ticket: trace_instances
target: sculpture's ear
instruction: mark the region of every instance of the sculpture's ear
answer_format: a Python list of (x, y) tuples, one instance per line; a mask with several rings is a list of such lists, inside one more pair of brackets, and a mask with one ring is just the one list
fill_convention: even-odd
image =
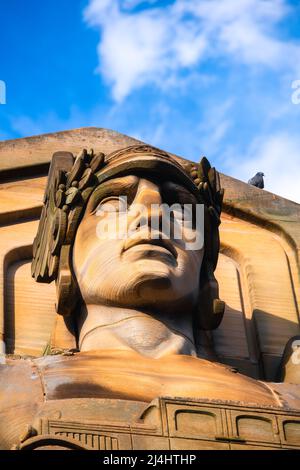
[(72, 254), (72, 245), (64, 245), (61, 249), (58, 272), (58, 275), (56, 281), (56, 293), (57, 295), (56, 312), (61, 315), (66, 316), (70, 315), (75, 311), (77, 303), (80, 301), (80, 295), (76, 280), (72, 272), (72, 262), (71, 258)]
[(197, 313), (195, 317), (195, 333), (198, 329), (207, 330), (212, 330), (218, 328), (223, 318), (224, 313), (225, 309), (225, 302), (218, 298), (218, 283), (213, 275), (206, 279), (206, 280), (202, 278), (202, 283), (200, 287), (198, 302), (198, 309)]
[(220, 245), (218, 225), (215, 221), (215, 219), (210, 217), (210, 213), (209, 209), (205, 208), (204, 231), (204, 255), (200, 275), (200, 280), (198, 304), (198, 312), (196, 320), (197, 324), (196, 327), (205, 330), (212, 330), (217, 328), (221, 323), (225, 309), (225, 303), (219, 299), (219, 290), (218, 283), (214, 275), (217, 263)]
[(219, 299), (219, 293), (218, 284), (215, 278), (214, 273), (217, 263), (220, 246), (219, 233), (220, 218), (224, 191), (221, 187), (219, 173), (212, 167), (204, 156), (197, 167), (193, 166), (190, 174), (198, 188), (204, 205), (204, 256), (201, 268), (198, 304), (198, 310), (194, 320), (194, 333), (197, 337), (197, 331), (202, 330), (209, 330), (216, 329), (220, 324), (222, 320), (225, 308), (225, 303)]

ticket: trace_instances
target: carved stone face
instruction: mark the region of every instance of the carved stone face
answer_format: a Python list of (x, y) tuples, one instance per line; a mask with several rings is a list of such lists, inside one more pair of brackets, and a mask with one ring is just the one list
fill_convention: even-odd
[[(175, 312), (194, 307), (198, 297), (200, 271), (203, 255), (203, 249), (195, 250), (187, 250), (184, 238), (193, 228), (183, 228), (183, 239), (175, 239), (171, 229), (170, 239), (161, 239), (163, 228), (158, 229), (160, 239), (154, 239), (150, 237), (149, 217), (147, 221), (139, 209), (141, 204), (148, 210), (148, 216), (153, 215), (153, 204), (196, 204), (196, 198), (184, 187), (167, 180), (159, 181), (154, 177), (145, 177), (138, 175), (129, 175), (109, 180), (96, 188), (90, 198), (83, 217), (78, 228), (73, 248), (73, 269), (85, 304), (101, 304), (143, 308), (155, 310), (158, 305), (160, 310)], [(122, 236), (114, 236), (109, 230), (117, 230), (116, 226), (109, 223), (110, 218), (115, 216), (114, 207), (120, 211), (117, 228), (124, 232)], [(108, 221), (108, 227), (112, 227), (105, 233), (99, 231), (99, 221)], [(120, 198), (127, 196), (127, 206), (125, 209), (120, 202)], [(126, 236), (129, 226), (131, 231), (128, 237)], [(164, 218), (164, 213), (160, 211), (160, 216)]]

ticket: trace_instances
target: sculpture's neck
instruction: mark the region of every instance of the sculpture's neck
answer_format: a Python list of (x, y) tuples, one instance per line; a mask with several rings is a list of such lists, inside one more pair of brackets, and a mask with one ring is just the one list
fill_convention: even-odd
[(194, 341), (192, 326), (192, 316), (188, 314), (178, 317), (170, 314), (160, 315), (149, 314), (138, 310), (107, 306), (93, 305), (87, 305), (81, 310), (79, 325), (79, 346), (81, 351), (101, 349), (112, 349), (133, 350), (145, 356), (157, 358), (171, 354), (177, 354), (196, 355)]

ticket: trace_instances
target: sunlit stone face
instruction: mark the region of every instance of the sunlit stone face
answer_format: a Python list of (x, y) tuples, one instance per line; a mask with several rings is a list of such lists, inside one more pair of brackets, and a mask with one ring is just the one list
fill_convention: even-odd
[[(182, 228), (182, 239), (175, 239), (174, 227), (176, 222), (176, 210), (170, 221), (163, 209), (158, 207), (162, 204), (171, 205), (196, 204), (196, 199), (187, 189), (170, 181), (159, 181), (155, 178), (130, 175), (109, 180), (96, 188), (90, 198), (77, 232), (73, 249), (73, 269), (85, 304), (101, 304), (175, 312), (194, 307), (198, 296), (200, 268), (203, 256), (203, 249), (186, 249), (186, 239), (190, 239), (194, 225)], [(156, 229), (151, 231), (151, 216), (160, 221)], [(127, 205), (123, 200), (127, 197)]]

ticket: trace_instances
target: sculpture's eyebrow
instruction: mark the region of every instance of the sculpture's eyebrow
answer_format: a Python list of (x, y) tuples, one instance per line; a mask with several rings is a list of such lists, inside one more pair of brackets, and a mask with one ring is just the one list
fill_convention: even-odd
[(133, 199), (136, 193), (138, 187), (139, 179), (137, 176), (130, 175), (126, 176), (109, 180), (101, 184), (95, 189), (90, 197), (86, 210), (86, 212), (93, 212), (96, 208), (99, 203), (105, 198), (111, 196), (126, 196), (128, 199), (129, 205)]

